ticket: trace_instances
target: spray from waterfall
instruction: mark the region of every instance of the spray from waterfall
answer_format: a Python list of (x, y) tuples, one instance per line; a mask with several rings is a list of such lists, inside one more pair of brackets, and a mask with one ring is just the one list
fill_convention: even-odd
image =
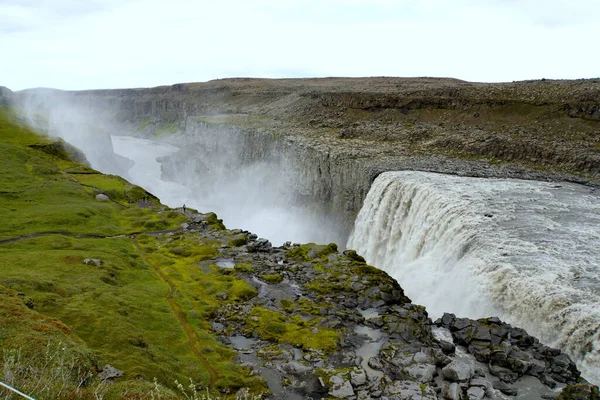
[(587, 379), (600, 383), (600, 259), (597, 252), (600, 244), (600, 197), (588, 188), (571, 184), (555, 184), (542, 182), (455, 177), (429, 173), (408, 171), (383, 173), (375, 180), (358, 216), (347, 246), (358, 251), (372, 264), (383, 269), (399, 281), (408, 295), (416, 302), (425, 305), (435, 318), (445, 311), (474, 318), (496, 315), (511, 323), (523, 327), (546, 342), (566, 350), (577, 362)]
[[(234, 126), (207, 123), (200, 117), (168, 124), (169, 129), (164, 130), (164, 122), (155, 116), (139, 124), (134, 116), (128, 122), (116, 121), (115, 116), (122, 114), (118, 100), (89, 97), (82, 93), (65, 92), (48, 89), (35, 89), (18, 93), (16, 105), (25, 116), (31, 126), (52, 136), (60, 137), (82, 150), (92, 167), (102, 172), (121, 176), (153, 193), (169, 206), (180, 207), (185, 204), (202, 212), (216, 212), (228, 227), (246, 229), (279, 245), (287, 241), (300, 242), (338, 242), (342, 236), (324, 213), (303, 201), (297, 173), (292, 162), (283, 159), (277, 151), (270, 151), (273, 138), (269, 135), (265, 138), (248, 138), (246, 134)], [(143, 129), (153, 124), (155, 129)]]

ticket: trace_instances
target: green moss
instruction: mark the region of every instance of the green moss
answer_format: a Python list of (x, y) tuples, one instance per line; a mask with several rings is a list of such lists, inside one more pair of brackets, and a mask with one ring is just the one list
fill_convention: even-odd
[(303, 245), (295, 247), (291, 249), (286, 252), (286, 257), (292, 259), (306, 261), (312, 260), (311, 259), (308, 254), (312, 247), (310, 244), (303, 244)]
[(176, 124), (172, 122), (170, 123), (161, 125), (155, 130), (154, 135), (156, 137), (164, 136), (173, 134), (178, 132), (179, 128), (175, 125)]
[(331, 254), (335, 254), (338, 252), (338, 248), (337, 244), (333, 243), (331, 243), (325, 246), (317, 252), (317, 256), (320, 257), (326, 257)]
[(254, 269), (252, 265), (251, 264), (243, 263), (237, 263), (236, 265), (235, 263), (234, 270), (235, 270), (242, 273), (250, 273), (254, 272)]
[(152, 120), (148, 119), (149, 120), (146, 120), (139, 125), (136, 130), (139, 131), (143, 130), (148, 127), (148, 126), (152, 124)]
[(212, 212), (206, 215), (205, 219), (206, 223), (211, 227), (220, 230), (224, 230), (226, 229), (224, 225), (223, 224), (223, 220), (218, 218), (216, 214)]
[(588, 385), (590, 384), (577, 384), (573, 385), (570, 385), (563, 389), (557, 398), (557, 400), (600, 400), (600, 392), (598, 386)]
[(354, 250), (346, 250), (342, 253), (345, 255), (355, 261), (361, 263), (366, 263), (365, 259), (361, 256)]
[(277, 274), (267, 274), (265, 275), (261, 275), (260, 278), (264, 281), (270, 284), (275, 284), (280, 283), (283, 279), (283, 277), (281, 275)]
[(230, 296), (233, 301), (237, 300), (246, 301), (251, 299), (257, 296), (258, 294), (257, 290), (252, 287), (242, 280), (233, 281), (230, 289), (229, 289), (231, 296)]
[(233, 238), (228, 244), (231, 247), (238, 247), (246, 245), (248, 243), (248, 239), (247, 235), (244, 234), (240, 234)]
[(317, 327), (319, 319), (315, 319), (309, 322), (307, 322), (298, 317), (288, 317), (275, 311), (259, 307), (254, 307), (249, 314), (246, 321), (249, 331), (266, 340), (278, 343), (287, 343), (305, 349), (312, 349), (330, 352), (336, 349), (339, 338), (339, 334), (334, 330)]

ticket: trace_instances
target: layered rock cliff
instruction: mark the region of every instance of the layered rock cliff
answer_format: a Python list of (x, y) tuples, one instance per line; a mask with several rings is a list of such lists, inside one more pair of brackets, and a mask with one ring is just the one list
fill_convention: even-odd
[[(177, 163), (194, 153), (202, 152), (200, 143), (210, 136), (212, 142), (230, 143), (234, 136), (238, 138), (237, 156), (242, 164), (264, 159), (278, 166), (291, 184), (298, 201), (305, 199), (333, 218), (333, 223), (347, 231), (375, 176), (386, 170), (421, 170), (471, 176), (566, 180), (595, 185), (600, 184), (600, 80), (556, 81), (539, 81), (493, 84), (473, 83), (450, 79), (414, 78), (327, 78), (286, 80), (230, 79), (143, 89), (109, 90), (51, 93), (52, 101), (66, 101), (120, 124), (119, 130), (149, 137), (160, 137), (182, 147), (182, 154), (165, 162), (165, 172), (170, 179), (181, 179), (174, 171), (182, 166)], [(40, 96), (34, 91), (19, 94), (21, 101), (27, 103)], [(199, 160), (195, 168), (204, 168), (207, 162)]]

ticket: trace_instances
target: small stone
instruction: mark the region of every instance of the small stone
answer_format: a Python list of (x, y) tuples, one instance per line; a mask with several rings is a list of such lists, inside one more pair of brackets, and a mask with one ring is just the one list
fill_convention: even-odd
[(227, 294), (222, 292), (217, 292), (215, 296), (217, 300), (227, 300), (228, 297)]
[(95, 196), (95, 200), (100, 201), (110, 201), (110, 199), (107, 195), (100, 193)]
[(91, 265), (93, 264), (97, 266), (103, 265), (102, 264), (103, 262), (99, 259), (87, 258), (85, 259), (84, 259), (83, 263), (87, 265)]

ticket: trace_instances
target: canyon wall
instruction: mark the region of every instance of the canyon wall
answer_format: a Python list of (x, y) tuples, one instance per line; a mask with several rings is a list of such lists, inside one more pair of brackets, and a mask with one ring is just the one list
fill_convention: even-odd
[[(230, 79), (143, 89), (100, 90), (75, 92), (43, 91), (46, 102), (68, 104), (92, 112), (96, 121), (110, 121), (108, 133), (132, 135), (165, 141), (180, 147), (181, 153), (164, 160), (164, 173), (168, 179), (181, 180), (180, 169), (185, 165), (198, 171), (217, 161), (213, 150), (230, 151), (234, 157), (221, 166), (232, 170), (259, 161), (272, 165), (273, 179), (282, 179), (293, 193), (288, 193), (296, 204), (311, 204), (347, 234), (372, 182), (380, 172), (392, 170), (418, 170), (479, 177), (504, 177), (543, 180), (564, 180), (593, 185), (600, 184), (600, 80), (518, 82), (498, 84), (473, 83), (450, 79), (418, 78), (326, 78), (277, 80), (255, 79)], [(40, 90), (18, 92), (19, 101), (24, 104), (40, 98)]]

